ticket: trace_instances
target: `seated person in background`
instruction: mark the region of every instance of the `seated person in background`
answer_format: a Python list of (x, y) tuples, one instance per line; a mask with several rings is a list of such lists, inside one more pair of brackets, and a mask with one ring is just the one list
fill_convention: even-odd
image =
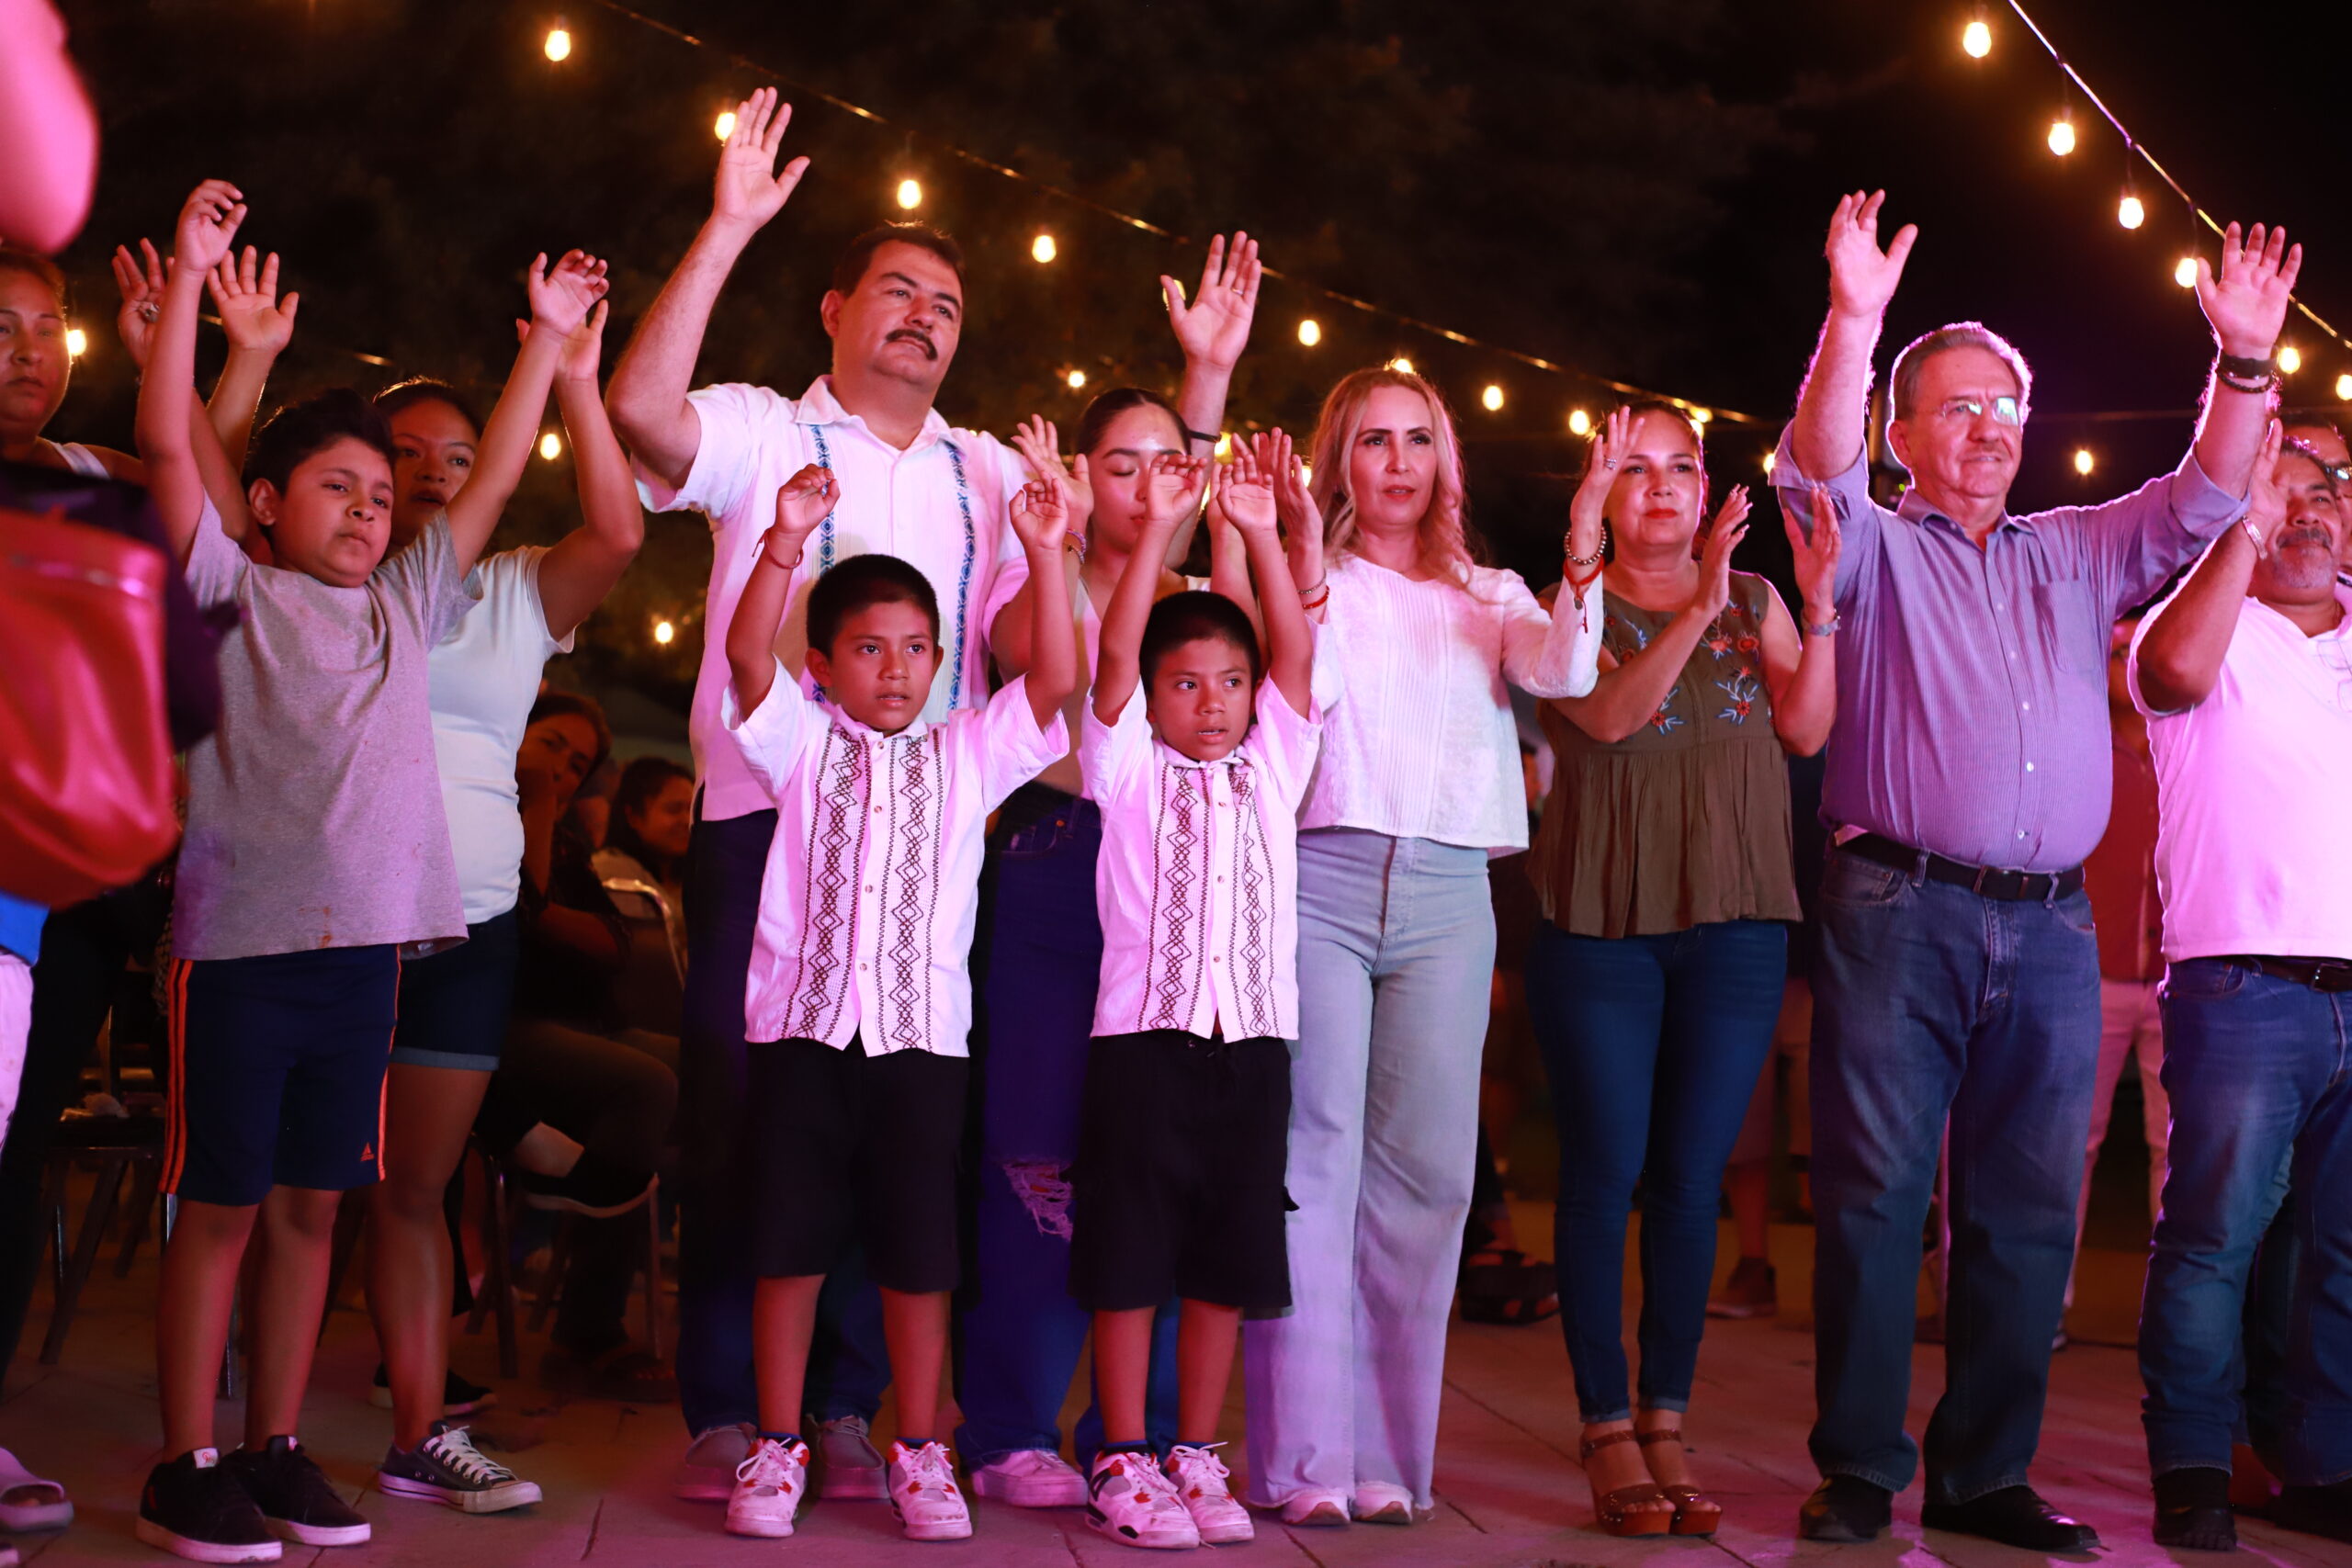
[(621, 773), (612, 801), (605, 844), (593, 857), (592, 867), (609, 891), (616, 881), (639, 882), (660, 892), (671, 946), (682, 961), (684, 950), (684, 883), (685, 854), (693, 821), (694, 781), (692, 771), (665, 757), (648, 755), (632, 760)]

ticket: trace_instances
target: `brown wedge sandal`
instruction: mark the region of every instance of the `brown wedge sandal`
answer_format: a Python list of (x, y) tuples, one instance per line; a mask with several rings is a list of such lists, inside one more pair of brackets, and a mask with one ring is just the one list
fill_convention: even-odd
[[(1598, 1481), (1588, 1467), (1588, 1481), (1591, 1487), (1597, 1524), (1612, 1537), (1645, 1537), (1668, 1534), (1679, 1518), (1677, 1505), (1652, 1481), (1634, 1483), (1602, 1494)], [(1600, 1449), (1639, 1440), (1631, 1429), (1614, 1432), (1580, 1443), (1579, 1461), (1589, 1461)]]
[[(1711, 1538), (1717, 1532), (1724, 1511), (1720, 1504), (1704, 1496), (1697, 1487), (1680, 1483), (1661, 1485), (1660, 1490), (1675, 1507), (1669, 1534)], [(1682, 1447), (1682, 1431), (1678, 1427), (1660, 1427), (1639, 1435), (1636, 1440), (1645, 1447), (1670, 1442)]]

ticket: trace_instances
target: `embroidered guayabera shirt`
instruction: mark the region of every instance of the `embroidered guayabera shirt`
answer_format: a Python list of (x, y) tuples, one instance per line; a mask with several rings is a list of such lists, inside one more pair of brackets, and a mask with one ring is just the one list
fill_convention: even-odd
[(1313, 772), (1320, 737), (1319, 714), (1299, 716), (1267, 678), (1256, 694), (1256, 723), (1236, 750), (1213, 762), (1195, 761), (1154, 738), (1139, 688), (1114, 725), (1105, 725), (1088, 708), (1079, 758), (1104, 825), (1096, 878), (1104, 950), (1092, 1032), (1098, 1036), (1177, 1029), (1205, 1039), (1220, 1029), (1227, 1040), (1297, 1037), (1296, 818)]
[(1037, 725), (1021, 679), (1003, 687), (985, 705), (884, 736), (822, 701), (811, 701), (779, 661), (771, 692), (748, 717), (741, 714), (731, 680), (724, 692), (718, 718), (779, 817), (766, 863), (745, 999), (747, 1040), (809, 1039), (842, 1049), (862, 1033), (868, 1055), (911, 1049), (966, 1056), (972, 1005), (968, 968), (987, 818), (1011, 793), (1068, 752), (1067, 728), (1057, 713), (1049, 728)]

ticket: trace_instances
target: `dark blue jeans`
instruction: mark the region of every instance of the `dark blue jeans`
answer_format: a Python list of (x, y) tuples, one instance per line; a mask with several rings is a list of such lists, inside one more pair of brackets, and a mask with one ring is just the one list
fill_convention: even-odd
[[(689, 956), (681, 1033), (679, 1075), (682, 1200), (676, 1371), (683, 1416), (691, 1433), (741, 1422), (758, 1423), (752, 1343), (753, 1304), (757, 1280), (734, 1240), (733, 1207), (748, 1186), (736, 1160), (749, 1130), (742, 1125), (745, 1087), (744, 993), (765, 863), (777, 816), (772, 810), (718, 821), (695, 820), (688, 853), (684, 890)], [(872, 1421), (890, 1377), (877, 1295), (854, 1258), (829, 1276), (820, 1297), (804, 1401), (809, 1411), (828, 1419), (852, 1415)]]
[(1636, 1182), (1643, 1194), (1640, 1402), (1644, 1408), (1688, 1409), (1715, 1255), (1721, 1179), (1770, 1045), (1786, 976), (1787, 928), (1773, 921), (1720, 921), (1667, 934), (1603, 939), (1569, 934), (1546, 920), (1535, 928), (1525, 978), (1531, 1019), (1547, 1066), (1562, 1156), (1555, 1230), (1563, 1326), (1583, 1421), (1617, 1421), (1632, 1416), (1623, 1325), (1624, 1239)]
[(2151, 1466), (2154, 1475), (2187, 1467), (2229, 1468), (2233, 1430), (2239, 1425), (2246, 1288), (2265, 1234), (2290, 1191), (2297, 1254), (2285, 1345), (2283, 1479), (2293, 1484), (2329, 1484), (2352, 1476), (2352, 1056), (2346, 1053), (2352, 994), (2327, 995), (2225, 959), (2203, 958), (2171, 964), (2162, 995), (2166, 1046), (2164, 1083), (2173, 1100), (2173, 1143), (2145, 1288), (2139, 1346)]
[[(1068, 1292), (1071, 1201), (1067, 1171), (1077, 1152), (1079, 1117), (1103, 948), (1093, 880), (1101, 841), (1101, 816), (1092, 803), (1033, 784), (1008, 800), (992, 838), (983, 894), (977, 994), (981, 1112), (972, 1284), (960, 1314), (956, 1393), (964, 1419), (953, 1440), (968, 1465), (980, 1466), (1014, 1450), (1060, 1449), (1060, 1414), (1092, 1322)], [(1176, 1313), (1162, 1311), (1156, 1324), (1147, 1433), (1162, 1451), (1174, 1442)], [(1102, 1446), (1101, 1416), (1091, 1403), (1072, 1435), (1081, 1462)]]
[(1942, 1143), (1947, 1150), (1951, 1241), (1945, 1312), (1947, 1384), (1925, 1434), (1927, 1488), (1931, 1502), (1963, 1502), (2027, 1480), (2042, 1416), (2052, 1341), (2061, 1322), (2093, 1095), (2100, 1018), (2097, 954), (2086, 896), (2040, 903), (1998, 901), (1832, 851), (1820, 886), (1812, 1077), (1817, 1417), (1809, 1448), (1822, 1474), (1849, 1474), (1895, 1492), (1910, 1483), (1921, 1454), (1905, 1430), (1925, 1222)]

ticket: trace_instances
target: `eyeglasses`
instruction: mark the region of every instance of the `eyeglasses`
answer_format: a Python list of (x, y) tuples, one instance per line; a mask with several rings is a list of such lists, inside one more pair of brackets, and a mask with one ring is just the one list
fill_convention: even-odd
[(2340, 490), (2352, 482), (2352, 462), (2335, 462), (2326, 459), (2312, 446), (2299, 439), (2289, 437), (2282, 444), (2283, 449), (2307, 460), (2319, 468), (2333, 486)]
[(1946, 421), (1980, 418), (1989, 409), (1997, 423), (2013, 426), (2022, 424), (2023, 410), (2018, 397), (2004, 395), (1990, 400), (1970, 397), (1956, 397), (1944, 400), (1937, 409), (1938, 416)]

